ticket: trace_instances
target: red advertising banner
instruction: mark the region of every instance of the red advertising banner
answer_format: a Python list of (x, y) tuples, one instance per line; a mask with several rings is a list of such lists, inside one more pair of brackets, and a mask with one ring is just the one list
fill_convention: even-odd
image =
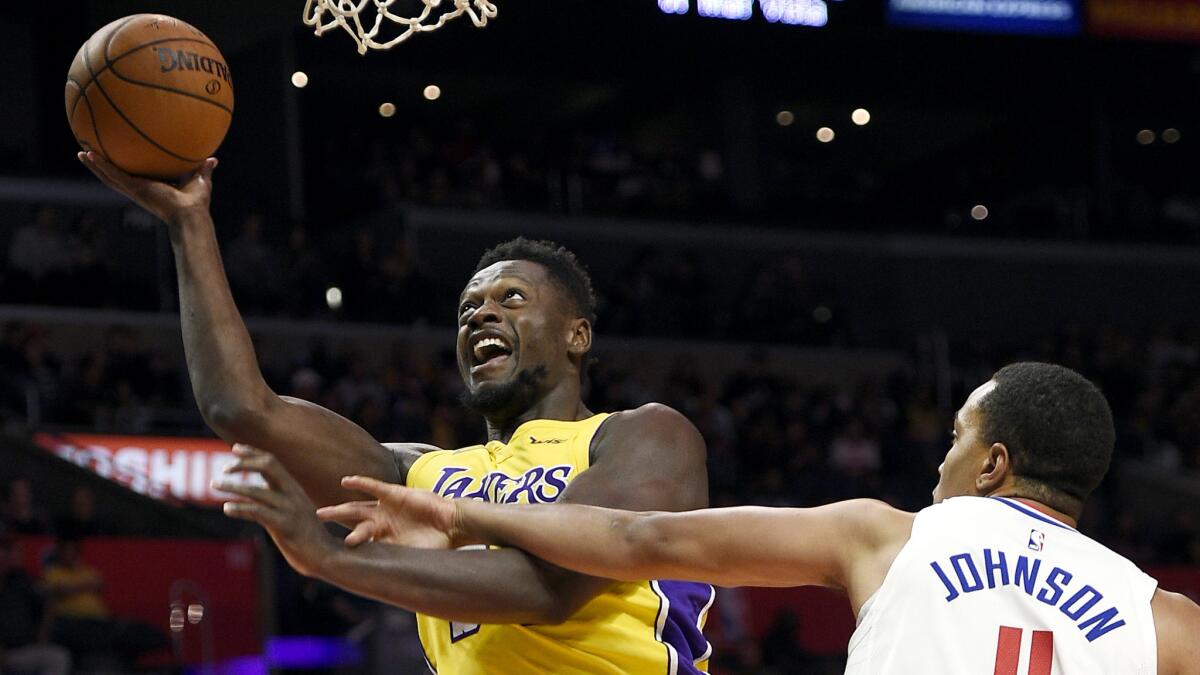
[(1125, 37), (1163, 40), (1200, 41), (1200, 0), (1091, 0), (1086, 4), (1088, 12), (1088, 21), (1091, 33), (1102, 36)]
[[(261, 652), (260, 599), (257, 567), (259, 554), (253, 541), (241, 540), (156, 539), (98, 537), (85, 540), (82, 550), (83, 561), (99, 571), (104, 580), (103, 598), (106, 605), (118, 617), (142, 621), (167, 635), (178, 646), (183, 663), (200, 665), (206, 657), (218, 661)], [(39, 577), (43, 561), (52, 549), (53, 541), (50, 537), (23, 537), (23, 564), (33, 576)], [(182, 610), (183, 622), (176, 616)]]
[[(216, 439), (80, 434), (57, 434), (39, 433), (34, 436), (35, 443), (62, 458), (140, 493), (157, 498), (214, 506), (218, 505), (228, 496), (209, 487), (213, 479), (225, 476), (224, 469), (235, 461), (229, 445)], [(260, 483), (260, 476), (229, 474), (228, 480)]]

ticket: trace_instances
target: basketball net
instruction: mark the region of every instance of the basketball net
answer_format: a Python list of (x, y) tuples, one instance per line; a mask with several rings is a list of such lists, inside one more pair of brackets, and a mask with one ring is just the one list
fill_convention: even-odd
[[(366, 54), (368, 50), (387, 50), (417, 34), (437, 30), (450, 20), (466, 14), (477, 27), (485, 27), (489, 19), (496, 18), (497, 7), (488, 0), (421, 0), (424, 9), (416, 16), (407, 17), (393, 13), (390, 8), (398, 0), (306, 0), (303, 18), (304, 24), (314, 27), (316, 35), (320, 36), (326, 32), (341, 27), (356, 41), (359, 54)], [(402, 33), (382, 43), (377, 39), (386, 21), (401, 27)], [(454, 7), (434, 16), (435, 11), (444, 3)], [(368, 9), (374, 8), (373, 21)]]

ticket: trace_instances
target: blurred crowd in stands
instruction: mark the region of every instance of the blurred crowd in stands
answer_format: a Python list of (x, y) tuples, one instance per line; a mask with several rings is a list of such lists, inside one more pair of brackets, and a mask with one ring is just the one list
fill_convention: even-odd
[[(435, 126), (406, 125), (402, 137), (350, 129), (345, 137), (327, 138), (316, 164), (338, 189), (332, 192), (360, 196), (359, 207), (389, 208), (407, 204), (622, 216), (712, 219), (736, 214), (726, 192), (724, 160), (715, 148), (676, 133), (624, 133), (614, 129), (558, 135), (546, 131), (510, 137), (492, 130), (485, 134), (469, 120)], [(368, 158), (366, 172), (357, 160), (343, 172), (348, 157)]]
[[(1200, 475), (1200, 334), (1182, 328), (1139, 337), (1110, 330), (1068, 331), (1013, 354), (979, 343), (961, 346), (949, 387), (949, 407), (942, 405), (935, 384), (904, 370), (868, 377), (841, 387), (815, 387), (783, 373), (762, 353), (749, 353), (745, 366), (726, 379), (713, 378), (684, 359), (662, 378), (634, 363), (605, 358), (591, 372), (587, 401), (594, 410), (624, 409), (657, 399), (681, 410), (695, 422), (707, 440), (713, 505), (810, 506), (842, 498), (870, 496), (913, 510), (926, 505), (946, 448), (953, 407), (1003, 363), (1019, 358), (1050, 360), (1079, 369), (1100, 384), (1115, 410), (1118, 436), (1115, 464), (1134, 459), (1186, 475)], [(198, 433), (198, 419), (156, 418), (160, 410), (191, 407), (183, 368), (141, 346), (136, 332), (118, 326), (97, 337), (95, 347), (76, 362), (46, 352), (47, 331), (35, 325), (6, 326), (0, 383), (8, 393), (32, 386), (44, 395), (43, 425), (125, 433)], [(450, 351), (435, 359), (412, 359), (400, 344), (386, 367), (373, 369), (361, 352), (336, 352), (316, 343), (309, 355), (266, 376), (278, 392), (313, 400), (354, 419), (378, 439), (428, 442), (443, 447), (457, 447), (481, 440), (482, 424), (456, 402), (461, 383)], [(1200, 522), (1189, 506), (1141, 520), (1125, 509), (1111, 479), (1097, 494), (1081, 528), (1143, 565), (1200, 565)], [(345, 633), (380, 609), (321, 584), (289, 575), (282, 565), (281, 630), (300, 633)], [(51, 514), (35, 498), (28, 480), (9, 484), (2, 513), (8, 533), (57, 533), (68, 538), (120, 532), (120, 525), (95, 523), (91, 492), (82, 488)], [(794, 628), (783, 622), (765, 643), (726, 641), (717, 652), (730, 673), (792, 672), (786, 664), (808, 663), (788, 636)], [(720, 635), (745, 635), (737, 624), (738, 597), (728, 597)], [(7, 406), (3, 413), (10, 427), (21, 425), (20, 406)]]
[[(1182, 473), (1200, 471), (1200, 333), (1177, 328), (1141, 336), (1100, 329), (1067, 331), (1020, 351), (1009, 352), (977, 342), (957, 348), (953, 371), (939, 396), (936, 384), (909, 370), (878, 374), (836, 387), (815, 387), (774, 366), (763, 353), (749, 353), (746, 364), (724, 379), (711, 376), (684, 357), (661, 377), (651, 368), (639, 367), (638, 357), (604, 359), (591, 371), (586, 401), (595, 410), (624, 409), (657, 399), (684, 412), (697, 424), (708, 443), (713, 502), (809, 505), (855, 496), (874, 496), (911, 509), (927, 504), (938, 466), (947, 447), (951, 416), (972, 388), (1006, 362), (1021, 359), (1048, 360), (1078, 369), (1102, 386), (1114, 410), (1118, 434), (1116, 462), (1135, 459)], [(41, 427), (124, 433), (202, 433), (182, 365), (141, 345), (136, 331), (117, 326), (96, 337), (94, 347), (73, 361), (48, 352), (48, 330), (32, 324), (9, 324), (0, 347), (0, 414), (11, 429), (25, 425), (30, 400), (36, 399)], [(481, 440), (483, 425), (457, 402), (461, 382), (450, 350), (433, 359), (417, 358), (399, 343), (382, 369), (356, 349), (334, 350), (318, 340), (305, 357), (264, 373), (276, 391), (319, 403), (353, 419), (378, 439), (428, 442), (441, 447), (458, 447)], [(1186, 512), (1152, 523), (1123, 524), (1113, 491), (1106, 491), (1097, 502), (1099, 510), (1088, 524), (1104, 539), (1138, 551), (1135, 557), (1145, 563), (1200, 562), (1200, 524)]]
[[(272, 235), (261, 214), (253, 213), (242, 219), (223, 241), (223, 256), (229, 280), (240, 309), (247, 315), (450, 326), (462, 281), (437, 276), (411, 252), (404, 233), (366, 225), (319, 237), (300, 225)], [(667, 252), (655, 247), (636, 249), (607, 284), (599, 284), (600, 321), (607, 335), (707, 338), (814, 345), (845, 343), (840, 307), (834, 289), (813, 275), (799, 258), (784, 256), (729, 279), (728, 272), (714, 273), (689, 252)], [(110, 221), (98, 226), (95, 214), (70, 218), (58, 209), (42, 208), (10, 237), (6, 267), (0, 264), (0, 303), (136, 310), (174, 310), (173, 265), (168, 258), (149, 265), (147, 250), (156, 248), (152, 229), (133, 232)], [(698, 298), (715, 307), (702, 324), (690, 320), (687, 307)], [(331, 307), (325, 292), (332, 286), (340, 290), (337, 308)], [(739, 301), (732, 306), (718, 301), (735, 294)], [(109, 220), (119, 221), (120, 213), (108, 213)], [(130, 259), (143, 263), (131, 270)]]
[[(708, 222), (751, 221), (766, 226), (884, 232), (903, 231), (1033, 239), (1200, 242), (1200, 197), (1190, 185), (1174, 177), (1163, 157), (1137, 163), (1137, 171), (1115, 166), (1106, 195), (1089, 185), (1093, 174), (1048, 160), (1043, 166), (1004, 151), (1014, 143), (1029, 143), (1022, 126), (1014, 139), (1001, 134), (973, 140), (988, 147), (963, 148), (952, 158), (917, 158), (872, 156), (874, 145), (845, 140), (824, 148), (805, 130), (772, 127), (731, 144), (721, 130), (649, 120), (627, 126), (581, 125), (561, 129), (522, 126), (512, 131), (494, 120), (446, 119), (404, 124), (402, 128), (348, 128), (323, 136), (307, 167), (331, 195), (356, 195), (353, 205), (340, 199), (327, 202), (328, 216), (353, 213), (355, 209), (387, 210), (408, 204)], [(989, 213), (985, 224), (969, 215), (981, 196), (987, 196)], [(321, 212), (322, 199), (314, 196), (311, 203)]]
[[(56, 510), (56, 516), (36, 499), (34, 487), (28, 478), (18, 477), (9, 482), (0, 511), (0, 618), (0, 671), (44, 675), (65, 675), (78, 671), (130, 671), (143, 655), (167, 648), (168, 642), (164, 634), (154, 627), (114, 615), (103, 598), (104, 575), (86, 562), (84, 551), (86, 537), (116, 534), (120, 527), (96, 520), (94, 493), (85, 484), (76, 487), (66, 508)], [(22, 542), (29, 537), (52, 536), (54, 545), (39, 556), (32, 574)]]

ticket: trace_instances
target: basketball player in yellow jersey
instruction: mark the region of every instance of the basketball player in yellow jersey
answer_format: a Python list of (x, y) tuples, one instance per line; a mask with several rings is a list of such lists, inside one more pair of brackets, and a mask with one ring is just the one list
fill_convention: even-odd
[(705, 671), (709, 649), (699, 630), (713, 595), (710, 586), (663, 581), (618, 584), (553, 567), (514, 549), (431, 551), (371, 544), (348, 550), (317, 522), (312, 506), (334, 504), (361, 496), (341, 488), (340, 477), (355, 474), (437, 491), (443, 495), (513, 503), (570, 502), (636, 510), (683, 511), (707, 506), (705, 446), (695, 427), (675, 410), (656, 404), (608, 415), (596, 415), (581, 402), (581, 380), (592, 343), (595, 303), (588, 275), (570, 252), (551, 244), (518, 239), (488, 251), (464, 289), (458, 307), (457, 361), (465, 384), (464, 401), (486, 419), (489, 443), (452, 452), (415, 444), (380, 445), (357, 425), (313, 403), (276, 395), (262, 379), (248, 333), (232, 299), (223, 271), (209, 207), (215, 158), (181, 187), (130, 177), (91, 152), (79, 157), (103, 181), (166, 222), (177, 264), (183, 337), (194, 393), (205, 420), (224, 440), (256, 446), (270, 454), (244, 450), (239, 468), (263, 471), (271, 489), (239, 491), (251, 501), (228, 506), (228, 513), (263, 523), (296, 569), (364, 595), (419, 612), (421, 634), (431, 666), (444, 674), (696, 673)]

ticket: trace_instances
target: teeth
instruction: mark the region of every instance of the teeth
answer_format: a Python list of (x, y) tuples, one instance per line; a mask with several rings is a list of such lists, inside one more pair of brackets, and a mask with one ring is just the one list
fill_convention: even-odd
[(484, 338), (475, 344), (473, 351), (477, 358), (481, 358), (483, 349), (492, 346), (498, 347), (507, 351), (508, 347), (503, 341), (497, 338)]

